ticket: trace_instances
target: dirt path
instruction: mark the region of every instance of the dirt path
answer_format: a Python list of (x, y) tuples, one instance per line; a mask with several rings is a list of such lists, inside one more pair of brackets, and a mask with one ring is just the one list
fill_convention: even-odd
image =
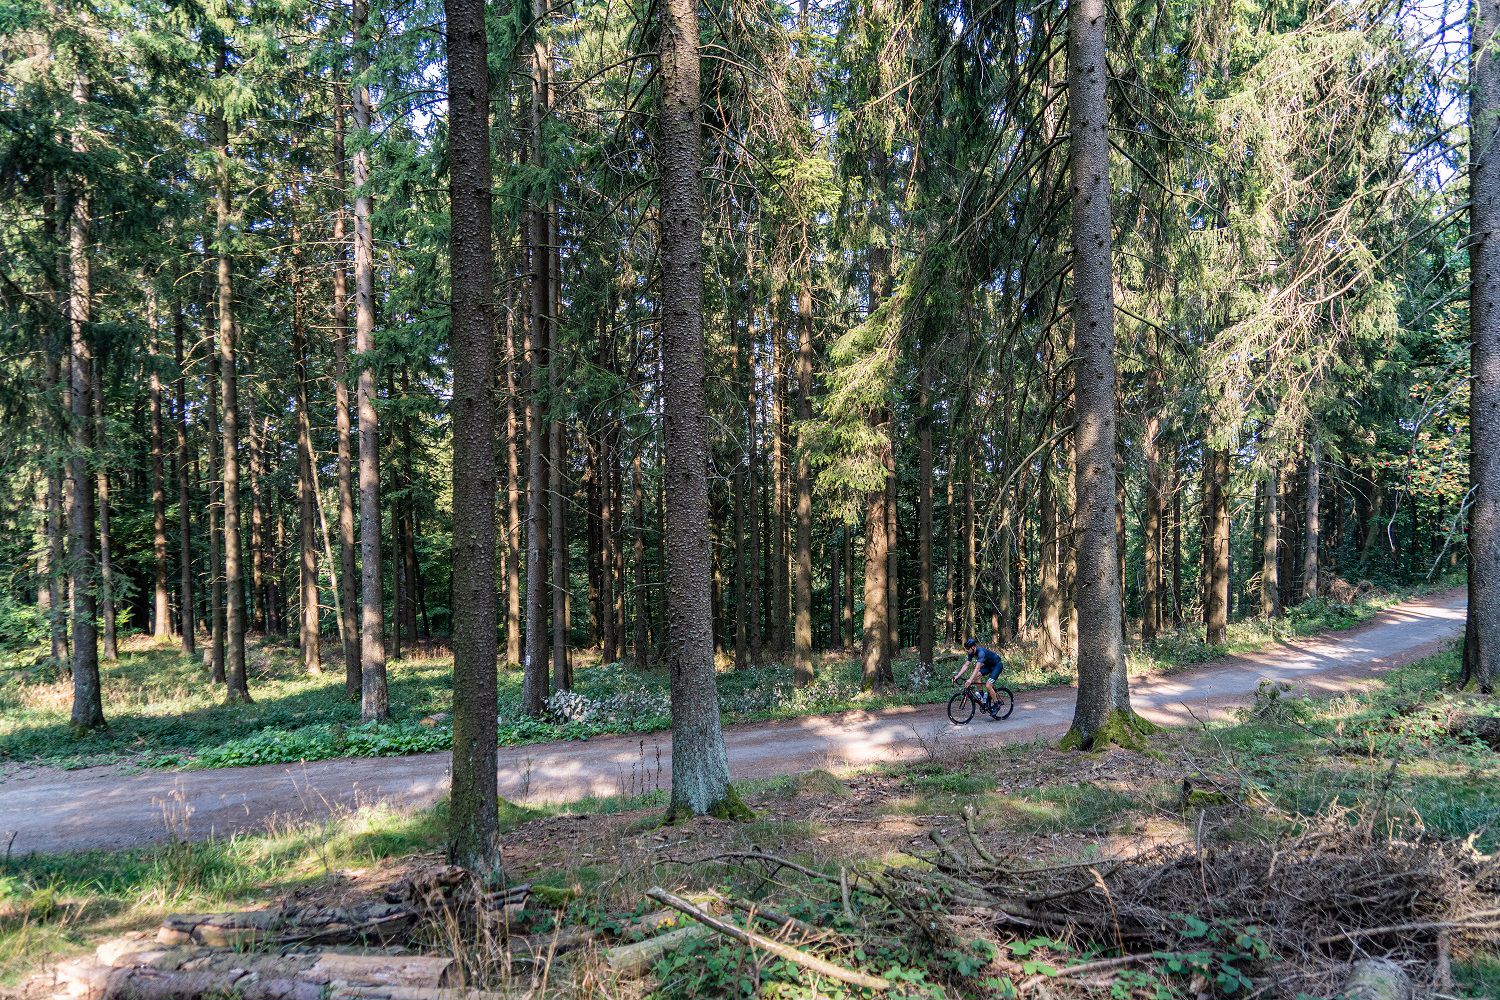
[[(0, 851), (9, 839), (12, 855), (135, 846), (185, 836), (197, 838), (262, 829), (279, 819), (312, 818), (374, 801), (415, 808), (430, 805), (447, 791), (449, 754), (338, 760), (211, 771), (124, 773), (113, 767), (66, 772), (42, 768), (19, 773), (0, 785)], [(1355, 629), (1276, 645), (1256, 653), (1224, 658), (1184, 672), (1135, 678), (1132, 687), (1135, 708), (1156, 722), (1174, 724), (1217, 718), (1250, 701), (1261, 680), (1285, 681), (1316, 695), (1350, 690), (1391, 669), (1439, 651), (1463, 630), (1465, 596), (1458, 590), (1400, 604)], [(736, 779), (863, 765), (922, 753), (922, 743), (1022, 741), (1061, 734), (1071, 719), (1074, 697), (1072, 688), (1049, 688), (1019, 694), (1014, 716), (1001, 724), (980, 717), (964, 728), (951, 726), (940, 704), (726, 727), (731, 771)], [(522, 802), (566, 802), (586, 797), (642, 792), (669, 784), (670, 738), (666, 733), (500, 749), (500, 794)]]

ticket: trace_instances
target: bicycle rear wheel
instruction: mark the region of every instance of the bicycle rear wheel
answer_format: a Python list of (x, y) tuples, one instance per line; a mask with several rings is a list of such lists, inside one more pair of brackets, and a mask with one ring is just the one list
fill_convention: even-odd
[(989, 707), (989, 712), (992, 718), (998, 721), (1008, 718), (1012, 713), (1014, 706), (1014, 697), (1010, 689), (996, 686), (996, 696), (992, 701)]
[(966, 691), (959, 691), (950, 698), (947, 709), (948, 716), (954, 725), (964, 725), (971, 721), (975, 713), (975, 704)]

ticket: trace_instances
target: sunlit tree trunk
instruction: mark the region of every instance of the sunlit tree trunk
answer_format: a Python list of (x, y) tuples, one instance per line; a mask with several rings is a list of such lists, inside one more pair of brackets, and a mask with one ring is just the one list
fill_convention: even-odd
[[(87, 191), (75, 190), (68, 218), (69, 276), (68, 312), (70, 343), (69, 365), (72, 453), (69, 458), (68, 495), (68, 549), (71, 598), (71, 631), (73, 692), (70, 724), (75, 733), (104, 726), (96, 619), (97, 610), (96, 595), (97, 541), (94, 531), (95, 482), (89, 469), (94, 452), (92, 402), (94, 393), (91, 319), (90, 200)], [(71, 98), (80, 108), (90, 101), (90, 83), (81, 75), (74, 79)], [(81, 135), (75, 134), (72, 145), (75, 153), (87, 152)]]
[(193, 566), (192, 522), (189, 474), (189, 428), (186, 395), (184, 318), (180, 302), (174, 298), (173, 309), (174, 352), (176, 364), (176, 376), (174, 381), (176, 450), (176, 482), (178, 498), (179, 608), (181, 647), (185, 655), (192, 656), (196, 651), (195, 592)]
[(111, 521), (110, 483), (105, 458), (107, 454), (106, 423), (103, 395), (102, 374), (97, 356), (93, 363), (91, 418), (95, 424), (96, 505), (99, 535), (99, 555), (98, 604), (103, 626), (102, 650), (105, 661), (112, 663), (118, 660), (117, 619), (113, 557), (114, 542)]
[(291, 229), (292, 251), (291, 287), (293, 302), (292, 327), (298, 462), (298, 536), (299, 642), (304, 668), (310, 674), (321, 673), (319, 598), (316, 537), (317, 499), (314, 484), (315, 457), (312, 439), (305, 316), (301, 275), (301, 228), (295, 222)]
[(1279, 574), (1280, 518), (1280, 487), (1277, 473), (1274, 466), (1264, 479), (1263, 524), (1261, 542), (1260, 612), (1262, 617), (1269, 619), (1279, 618), (1282, 614)]
[(217, 350), (211, 346), (209, 380), (206, 393), (209, 399), (206, 429), (209, 444), (208, 473), (212, 498), (210, 504), (210, 592), (209, 596), (210, 648), (209, 656), (212, 678), (216, 683), (226, 683), (226, 624), (223, 561), (223, 494), (219, 436), (216, 431), (219, 422), (220, 360)]
[(162, 642), (171, 637), (172, 627), (168, 578), (168, 544), (166, 523), (165, 470), (163, 412), (163, 389), (159, 370), (158, 309), (154, 285), (147, 285), (148, 360), (149, 368), (148, 382), (151, 464), (150, 482), (153, 520), (153, 596), (152, 625), (154, 638)]
[(353, 161), (355, 194), (353, 248), (355, 288), (356, 350), (359, 356), (357, 399), (361, 585), (361, 720), (385, 720), (389, 713), (384, 633), (384, 599), (382, 581), (379, 433), (376, 405), (374, 272), (372, 218), (373, 206), (368, 146), (372, 137), (370, 94), (365, 75), (369, 70), (368, 41), (364, 38), (368, 11), (368, 0), (352, 0), (351, 28), (354, 40), (354, 80), (352, 90), (352, 117), (358, 141)]
[[(795, 505), (794, 670), (794, 681), (799, 687), (811, 682), (814, 675), (812, 656), (812, 504), (809, 447), (803, 432), (799, 430), (795, 458)], [(801, 428), (812, 418), (813, 356), (812, 327), (813, 296), (810, 276), (804, 273), (798, 296), (798, 350), (796, 358), (797, 391), (796, 416)]]
[(1141, 637), (1144, 643), (1154, 642), (1162, 623), (1161, 604), (1162, 496), (1162, 480), (1159, 441), (1161, 423), (1159, 374), (1154, 366), (1149, 377), (1147, 411), (1143, 436), (1143, 445), (1145, 464), (1145, 485), (1144, 510), (1142, 518), (1143, 582), (1141, 597), (1142, 622)]
[(514, 310), (508, 310), (505, 320), (506, 464), (506, 542), (507, 554), (505, 572), (506, 602), (506, 663), (518, 667), (522, 662), (523, 621), (522, 616), (521, 565), (524, 550), (521, 499), (523, 491), (521, 454), (524, 431), (520, 410), (521, 363), (516, 344)]
[(1304, 543), (1303, 554), (1301, 600), (1306, 601), (1318, 595), (1319, 568), (1321, 484), (1321, 450), (1317, 439), (1313, 438), (1308, 445), (1306, 504), (1304, 523)]
[[(548, 426), (549, 508), (551, 527), (552, 670), (554, 690), (569, 690), (572, 686), (571, 660), (569, 654), (570, 595), (569, 548), (564, 505), (566, 485), (565, 470), (569, 467), (564, 420), (555, 414)], [(562, 369), (564, 362), (559, 327), (561, 299), (560, 290), (560, 228), (556, 204), (549, 204), (547, 212), (547, 286), (548, 374), (549, 396), (555, 408), (562, 395)], [(550, 107), (551, 71), (550, 64), (546, 72)]]
[(1469, 478), (1472, 495), (1468, 528), (1468, 608), (1463, 656), (1462, 683), (1485, 693), (1493, 693), (1500, 670), (1500, 236), (1500, 76), (1500, 59), (1495, 50), (1495, 36), (1500, 24), (1500, 6), (1493, 0), (1473, 0), (1473, 26), (1471, 31), (1469, 132), (1470, 144), (1470, 343), (1471, 381)]
[(1038, 539), (1041, 550), (1039, 561), (1038, 601), (1041, 626), (1037, 641), (1037, 661), (1043, 668), (1053, 668), (1062, 662), (1062, 596), (1060, 586), (1059, 540), (1056, 491), (1050, 454), (1043, 462), (1038, 489), (1038, 505), (1040, 518)]
[(346, 203), (345, 95), (342, 83), (335, 81), (332, 144), (334, 183), (337, 206), (333, 220), (332, 236), (334, 259), (332, 286), (335, 427), (339, 549), (340, 629), (344, 660), (346, 698), (359, 701), (362, 694), (362, 671), (358, 597), (351, 416), (348, 381), (348, 309), (346, 239)]
[(1203, 611), (1207, 642), (1211, 645), (1223, 645), (1227, 639), (1229, 588), (1229, 521), (1227, 492), (1229, 457), (1227, 452), (1205, 446), (1203, 482)]
[(934, 655), (933, 558), (933, 444), (929, 362), (924, 353), (919, 373), (917, 402), (919, 429), (918, 440), (919, 458), (918, 481), (918, 664), (930, 668)]

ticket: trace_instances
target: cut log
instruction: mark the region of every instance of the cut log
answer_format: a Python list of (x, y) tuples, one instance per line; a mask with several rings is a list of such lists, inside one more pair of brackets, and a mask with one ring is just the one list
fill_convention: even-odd
[(59, 965), (57, 972), (60, 982), (66, 986), (68, 996), (81, 1000), (213, 1000), (231, 995), (241, 1000), (321, 1000), (323, 985), (304, 980), (280, 977), (263, 978), (253, 973), (235, 973), (166, 971), (142, 967), (113, 968), (90, 960), (76, 960)]
[(1409, 975), (1401, 965), (1388, 959), (1366, 959), (1355, 963), (1340, 995), (1348, 1000), (1415, 1000), (1414, 986)]
[(163, 922), (157, 936), (158, 942), (167, 945), (197, 944), (212, 947), (244, 947), (254, 945), (287, 943), (338, 944), (388, 941), (400, 938), (415, 924), (418, 915), (412, 907), (396, 904), (379, 903), (351, 907), (282, 909), (213, 914), (170, 916)]
[(638, 975), (644, 972), (662, 956), (691, 942), (708, 936), (710, 930), (700, 925), (694, 925), (680, 928), (658, 936), (609, 949), (605, 955), (605, 962), (609, 969), (621, 975)]

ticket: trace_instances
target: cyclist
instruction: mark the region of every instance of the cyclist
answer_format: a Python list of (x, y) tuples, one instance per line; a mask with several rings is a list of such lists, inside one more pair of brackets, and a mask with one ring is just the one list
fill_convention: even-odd
[(1003, 660), (996, 652), (978, 645), (977, 640), (970, 636), (964, 643), (967, 656), (963, 664), (951, 680), (957, 684), (967, 669), (970, 674), (964, 686), (973, 686), (982, 675), (988, 698), (986, 706), (994, 704), (998, 695), (993, 685), (1003, 669)]

